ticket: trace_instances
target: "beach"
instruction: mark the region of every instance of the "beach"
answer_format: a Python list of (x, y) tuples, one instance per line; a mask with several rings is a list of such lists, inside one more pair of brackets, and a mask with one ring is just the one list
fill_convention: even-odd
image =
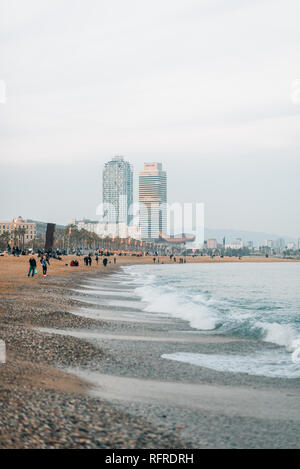
[[(116, 266), (110, 264), (104, 268), (99, 257), (99, 266), (93, 261), (92, 267), (72, 268), (66, 265), (72, 258), (66, 258), (62, 261), (51, 260), (48, 277), (26, 278), (28, 257), (0, 257), (1, 280), (0, 285), (0, 338), (6, 342), (7, 360), (0, 365), (1, 389), (0, 448), (287, 448), (299, 448), (300, 416), (300, 379), (278, 379), (241, 373), (222, 372), (161, 357), (178, 352), (216, 353), (229, 351), (236, 354), (256, 351), (260, 346), (256, 340), (223, 335), (213, 336), (194, 333), (185, 321), (138, 313), (131, 286), (123, 282), (129, 277), (122, 267), (147, 263), (153, 265), (153, 258), (118, 257)], [(190, 258), (188, 263), (244, 262), (248, 260), (229, 259)], [(274, 259), (259, 258), (258, 262), (274, 263)], [(273, 351), (272, 345), (262, 345)]]

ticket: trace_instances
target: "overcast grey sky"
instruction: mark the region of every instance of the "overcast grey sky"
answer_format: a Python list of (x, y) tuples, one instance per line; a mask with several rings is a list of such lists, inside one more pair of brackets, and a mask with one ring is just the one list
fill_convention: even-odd
[(299, 0), (94, 0), (0, 0), (0, 79), (6, 82), (6, 104), (0, 104), (1, 197), (0, 220), (16, 216), (65, 223), (76, 217), (96, 218), (96, 206), (101, 200), (101, 172), (104, 163), (118, 153), (133, 163), (136, 173), (142, 168), (144, 161), (161, 161), (168, 173), (168, 201), (196, 201), (206, 203), (206, 226), (269, 232), (300, 237), (300, 186), (300, 75), (300, 4)]

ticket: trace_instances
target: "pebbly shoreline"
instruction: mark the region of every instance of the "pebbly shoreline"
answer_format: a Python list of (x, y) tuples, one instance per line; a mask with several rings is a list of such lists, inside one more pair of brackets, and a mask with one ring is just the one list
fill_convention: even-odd
[(88, 386), (85, 382), (58, 369), (62, 368), (84, 366), (94, 361), (98, 363), (105, 359), (105, 353), (98, 347), (77, 338), (54, 335), (49, 336), (32, 329), (39, 327), (68, 328), (86, 328), (101, 327), (102, 322), (75, 316), (68, 311), (76, 306), (76, 301), (70, 299), (70, 289), (75, 288), (83, 278), (99, 275), (108, 275), (104, 272), (90, 274), (85, 272), (69, 276), (51, 277), (48, 282), (31, 283), (19, 285), (17, 291), (13, 290), (7, 294), (0, 294), (0, 338), (6, 342), (7, 354), (7, 362), (0, 365), (0, 448), (173, 448), (188, 447), (189, 443), (181, 440), (179, 431), (172, 432), (168, 427), (154, 425), (144, 417), (131, 415), (112, 404), (91, 397), (87, 394)]
[[(6, 341), (8, 352), (8, 363), (0, 366), (1, 385), (0, 416), (0, 448), (298, 448), (300, 429), (299, 419), (299, 398), (300, 380), (277, 379), (237, 373), (223, 373), (161, 358), (161, 354), (183, 351), (250, 353), (260, 346), (257, 341), (225, 338), (191, 338), (183, 321), (155, 322), (118, 317), (120, 308), (97, 304), (97, 293), (89, 295), (82, 291), (83, 285), (98, 279), (110, 282), (109, 275), (120, 272), (118, 266), (107, 272), (77, 273), (71, 276), (52, 277), (45, 282), (20, 286), (19, 291), (0, 297), (0, 308), (3, 312), (0, 317), (0, 337)], [(88, 377), (90, 371), (101, 374), (105, 393)], [(80, 308), (90, 311), (100, 310), (100, 318), (80, 316)], [(115, 298), (122, 297), (122, 282), (117, 282)], [(166, 385), (169, 398), (168, 402), (162, 398)], [(261, 399), (261, 412), (256, 412), (255, 405)], [(172, 397), (173, 387), (181, 399), (178, 406), (178, 396)], [(201, 406), (191, 405), (195, 399)], [(99, 339), (92, 339), (96, 330)], [(126, 306), (122, 305), (121, 309), (126, 312)]]

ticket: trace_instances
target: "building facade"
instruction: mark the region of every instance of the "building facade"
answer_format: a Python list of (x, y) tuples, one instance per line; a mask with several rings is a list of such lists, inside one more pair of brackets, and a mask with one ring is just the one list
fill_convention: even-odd
[(141, 235), (142, 239), (157, 240), (161, 233), (166, 233), (167, 225), (167, 175), (165, 171), (163, 171), (161, 163), (144, 163), (144, 170), (139, 173), (139, 195), (140, 217), (140, 221)]
[(130, 212), (133, 202), (133, 175), (132, 166), (120, 156), (116, 156), (105, 164), (103, 172), (103, 206), (104, 210), (103, 219), (103, 223), (114, 224), (124, 223), (128, 226), (131, 224), (132, 216)]
[(86, 229), (84, 230), (94, 233), (98, 234), (97, 233), (99, 222), (97, 221), (87, 219), (79, 220), (73, 219), (72, 221), (72, 225), (76, 226), (79, 232), (82, 229)]
[(273, 244), (273, 246), (277, 253), (281, 253), (285, 248), (285, 240), (282, 238), (275, 240)]
[(136, 240), (140, 240), (141, 238), (140, 230), (139, 226), (133, 224), (129, 226), (124, 223), (112, 223), (112, 224), (89, 220), (79, 220), (73, 219), (72, 224), (77, 227), (79, 231), (83, 229), (90, 232), (94, 233), (100, 237), (112, 237), (125, 238), (131, 238)]
[(225, 248), (228, 249), (234, 249), (239, 250), (237, 249), (242, 249), (244, 245), (243, 246), (243, 242), (241, 238), (236, 238), (229, 243), (225, 245)]
[[(11, 242), (24, 240), (24, 244), (25, 243), (32, 240), (36, 237), (36, 223), (32, 222), (27, 222), (22, 219), (21, 217), (14, 218), (12, 222), (0, 222), (0, 235), (7, 233), (10, 235), (8, 242)], [(24, 233), (18, 232), (20, 228), (24, 230)]]
[(212, 239), (208, 239), (207, 242), (207, 249), (217, 249), (217, 239), (210, 238)]

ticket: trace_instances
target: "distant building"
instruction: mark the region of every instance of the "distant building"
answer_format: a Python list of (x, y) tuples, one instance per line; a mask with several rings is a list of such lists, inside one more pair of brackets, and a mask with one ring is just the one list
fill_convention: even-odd
[(103, 172), (103, 193), (104, 215), (104, 223), (113, 224), (125, 223), (126, 225), (130, 225), (132, 220), (132, 216), (130, 212), (133, 202), (133, 173), (131, 164), (123, 159), (121, 156), (115, 156), (110, 161), (105, 164)]
[(285, 240), (281, 238), (276, 240), (275, 239), (273, 246), (274, 244), (274, 249), (279, 253), (285, 249)]
[(159, 239), (160, 235), (166, 233), (167, 225), (167, 209), (166, 205), (167, 201), (167, 176), (166, 172), (162, 170), (162, 163), (144, 163), (144, 170), (139, 173), (139, 193), (140, 215), (140, 223), (142, 239)]
[(241, 238), (238, 238), (234, 240), (233, 239), (231, 243), (225, 245), (226, 249), (242, 249), (243, 247), (243, 242)]
[(141, 238), (140, 228), (136, 225), (128, 225), (124, 223), (110, 223), (112, 224), (97, 222), (99, 221), (85, 220), (79, 220), (73, 219), (72, 224), (77, 227), (79, 231), (82, 229), (94, 233), (100, 237), (109, 237), (130, 238), (140, 240)]
[(36, 223), (32, 222), (27, 222), (22, 219), (22, 217), (14, 218), (12, 222), (0, 222), (0, 236), (4, 233), (10, 233), (10, 241), (14, 241), (14, 238), (18, 236), (19, 239), (21, 239), (21, 235), (16, 234), (19, 228), (25, 229), (24, 236), (24, 241), (25, 243), (32, 240), (36, 237)]
[(297, 249), (300, 250), (300, 237), (297, 241)]
[(265, 240), (264, 243), (264, 247), (273, 248), (273, 240)]
[(296, 246), (294, 242), (289, 242), (287, 245), (287, 249), (290, 250), (295, 250), (296, 248)]
[(79, 231), (82, 229), (84, 229), (90, 232), (98, 233), (97, 232), (97, 231), (99, 223), (100, 222), (87, 219), (79, 220), (73, 219), (72, 221), (72, 225), (76, 226)]
[(217, 240), (215, 239), (208, 239), (207, 242), (207, 249), (212, 249), (212, 250), (217, 248)]

